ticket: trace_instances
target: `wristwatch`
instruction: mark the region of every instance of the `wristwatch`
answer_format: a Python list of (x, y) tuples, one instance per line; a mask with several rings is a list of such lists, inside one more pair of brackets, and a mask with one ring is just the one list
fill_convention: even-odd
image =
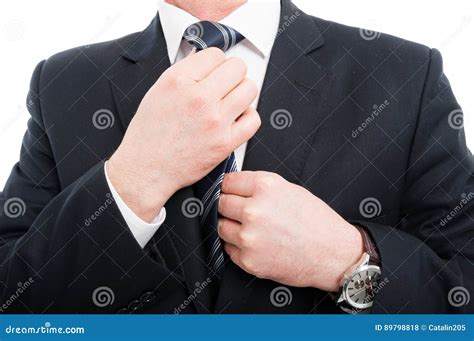
[(364, 253), (358, 262), (346, 272), (343, 278), (340, 291), (336, 302), (346, 313), (362, 313), (372, 307), (375, 295), (381, 275), (381, 270), (379, 266), (370, 263), (370, 256), (368, 253)]

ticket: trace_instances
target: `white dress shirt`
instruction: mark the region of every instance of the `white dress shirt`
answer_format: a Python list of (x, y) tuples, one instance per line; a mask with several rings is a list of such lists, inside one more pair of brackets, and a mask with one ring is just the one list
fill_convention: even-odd
[[(243, 35), (245, 39), (227, 51), (226, 56), (240, 57), (247, 65), (248, 69), (247, 77), (254, 81), (259, 89), (259, 94), (251, 106), (256, 107), (265, 75), (271, 51), (278, 29), (280, 14), (280, 1), (270, 0), (250, 0), (245, 3), (219, 22), (233, 28)], [(180, 9), (161, 0), (158, 5), (160, 20), (164, 35), (171, 65), (188, 55), (192, 49), (191, 45), (182, 39), (185, 29), (200, 20)], [(158, 215), (151, 223), (147, 223), (138, 217), (125, 203), (114, 188), (107, 175), (106, 164), (105, 173), (108, 185), (120, 211), (135, 238), (142, 248), (146, 245), (166, 218), (166, 212), (163, 206)], [(235, 156), (238, 170), (242, 170), (247, 143), (244, 143), (235, 150)]]

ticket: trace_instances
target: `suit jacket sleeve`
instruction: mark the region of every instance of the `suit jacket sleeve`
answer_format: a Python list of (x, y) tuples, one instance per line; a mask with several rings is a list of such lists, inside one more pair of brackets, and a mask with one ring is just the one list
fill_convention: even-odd
[(61, 188), (55, 168), (61, 161), (54, 158), (48, 139), (48, 129), (43, 122), (41, 110), (41, 90), (38, 86), (44, 61), (38, 65), (32, 78), (27, 104), (31, 116), (23, 141), (20, 160), (14, 167), (3, 191), (0, 195), (0, 245), (0, 279), (1, 311), (10, 313), (19, 312), (114, 312), (132, 302), (131, 310), (144, 304), (151, 303), (164, 312), (172, 311), (171, 302), (179, 301), (179, 296), (184, 294), (182, 280), (172, 275), (163, 263), (148, 256), (133, 237), (110, 193), (104, 174), (104, 163), (100, 162), (67, 188)]
[(403, 198), (401, 204), (402, 215), (397, 226), (387, 226), (382, 223), (366, 222), (357, 222), (370, 232), (377, 246), (381, 258), (383, 283), (376, 295), (373, 313), (398, 312), (453, 313), (474, 312), (474, 285), (474, 169), (472, 155), (466, 146), (464, 132), (462, 126), (462, 114), (443, 71), (441, 54), (436, 50), (431, 50), (428, 70), (426, 76), (424, 89), (421, 98), (416, 131), (413, 138), (409, 164), (405, 174)]

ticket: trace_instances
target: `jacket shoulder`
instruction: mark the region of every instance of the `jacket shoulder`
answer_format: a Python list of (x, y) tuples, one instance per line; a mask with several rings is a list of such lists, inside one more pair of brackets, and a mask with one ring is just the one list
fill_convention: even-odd
[(95, 73), (100, 73), (107, 76), (112, 74), (123, 66), (122, 56), (133, 43), (138, 39), (140, 32), (136, 32), (117, 39), (88, 45), (79, 46), (55, 54), (46, 59), (42, 68), (41, 83), (44, 84), (63, 75), (72, 76), (77, 80), (88, 77)]
[(326, 44), (333, 52), (342, 51), (346, 53), (350, 51), (355, 57), (367, 62), (371, 62), (391, 57), (395, 57), (395, 59), (404, 60), (405, 57), (407, 61), (416, 63), (418, 61), (426, 62), (430, 57), (430, 53), (431, 49), (425, 45), (388, 34), (381, 32), (374, 31), (363, 28), (349, 26), (342, 24), (314, 17), (312, 17), (316, 24), (320, 30)]

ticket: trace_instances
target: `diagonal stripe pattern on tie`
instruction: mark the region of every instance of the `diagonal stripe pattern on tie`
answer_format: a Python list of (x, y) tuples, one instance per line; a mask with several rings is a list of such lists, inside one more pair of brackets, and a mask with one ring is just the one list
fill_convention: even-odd
[(185, 40), (198, 50), (201, 50), (210, 47), (215, 47), (219, 48), (225, 52), (245, 38), (237, 31), (229, 27), (216, 22), (202, 21), (191, 25), (187, 28), (182, 38)]
[[(218, 201), (221, 191), (221, 186), (225, 173), (238, 171), (235, 159), (234, 152), (229, 157), (221, 163), (206, 176), (193, 186), (197, 197), (202, 201), (203, 209), (200, 219), (200, 223), (208, 252), (207, 264), (211, 277), (215, 276), (221, 280), (224, 268), (224, 256), (220, 239), (217, 232), (218, 216)], [(224, 25), (214, 22), (206, 21), (202, 21), (189, 26), (186, 30), (182, 38), (198, 50), (200, 50), (210, 47), (216, 47), (226, 51), (244, 39), (242, 35), (233, 29)]]

